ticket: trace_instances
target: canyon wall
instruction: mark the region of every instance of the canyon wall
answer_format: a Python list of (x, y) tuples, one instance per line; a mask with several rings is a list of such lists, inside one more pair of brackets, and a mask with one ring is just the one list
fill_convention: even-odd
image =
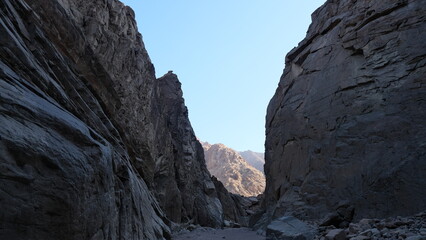
[[(156, 96), (158, 104), (158, 112), (161, 113), (160, 118), (152, 119), (158, 123), (156, 134), (157, 138), (155, 144), (159, 150), (160, 154), (157, 158), (154, 177), (155, 189), (155, 193), (159, 201), (162, 208), (171, 220), (178, 223), (191, 221), (205, 226), (218, 227), (222, 226), (223, 220), (223, 214), (222, 205), (218, 198), (217, 192), (214, 184), (207, 169), (202, 146), (196, 138), (188, 118), (188, 111), (184, 103), (182, 95), (181, 85), (176, 75), (170, 72), (157, 80), (158, 89)], [(222, 194), (230, 194), (226, 192)]]
[(187, 221), (213, 227), (223, 226), (223, 211), (214, 186), (204, 162), (202, 148), (195, 137), (188, 119), (177, 77), (170, 72), (160, 79), (155, 79), (155, 71), (142, 42), (142, 36), (138, 33), (132, 10), (116, 0), (96, 0), (92, 1), (74, 0), (5, 0), (0, 2), (0, 150), (0, 204), (3, 209), (0, 214), (0, 239), (159, 239), (170, 238), (169, 220), (180, 223)]
[(285, 215), (293, 215), (303, 219), (321, 219), (326, 217), (338, 224), (365, 217), (381, 217), (412, 214), (424, 210), (426, 206), (426, 123), (426, 0), (375, 1), (345, 0), (329, 0), (312, 14), (312, 22), (304, 40), (286, 56), (286, 65), (275, 94), (268, 106), (266, 124), (266, 159), (265, 170), (267, 182), (264, 205), (273, 218)]

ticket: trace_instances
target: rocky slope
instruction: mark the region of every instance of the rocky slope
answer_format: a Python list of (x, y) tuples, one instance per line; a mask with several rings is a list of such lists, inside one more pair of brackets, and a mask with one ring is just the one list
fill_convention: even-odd
[(256, 196), (264, 192), (265, 184), (265, 178), (263, 173), (253, 167), (249, 164), (240, 156), (238, 152), (221, 144), (215, 144), (203, 143), (204, 153), (207, 167), (211, 174), (224, 184), (225, 188), (230, 192), (235, 194), (239, 194), (243, 196)]
[(355, 223), (351, 223), (347, 228), (337, 228), (334, 226), (326, 226), (320, 227), (320, 233), (313, 239), (324, 240), (338, 240), (343, 239), (358, 240), (381, 239), (395, 239), (418, 240), (426, 239), (426, 213), (422, 212), (413, 216), (403, 217), (399, 216), (395, 217), (391, 217), (384, 219), (363, 219)]
[(0, 2), (0, 202), (3, 209), (0, 215), (0, 239), (161, 239), (170, 238), (169, 221), (182, 222), (188, 221), (207, 226), (217, 227), (223, 225), (223, 211), (216, 190), (205, 165), (202, 147), (195, 138), (190, 124), (177, 77), (170, 72), (156, 81), (153, 66), (144, 47), (141, 36), (137, 31), (133, 11), (116, 0), (96, 0), (92, 1), (74, 0), (5, 0)]
[(264, 162), (265, 164), (264, 157), (264, 153), (253, 152), (253, 151), (248, 150), (246, 151), (239, 152), (239, 153), (243, 159), (249, 163), (251, 165), (258, 170), (263, 173), (264, 171)]
[(382, 217), (413, 214), (426, 209), (426, 146), (426, 110), (426, 0), (375, 1), (329, 0), (312, 14), (313, 21), (304, 40), (286, 56), (286, 65), (277, 90), (268, 107), (266, 126), (266, 200), (264, 204), (273, 218), (284, 215), (294, 215), (303, 219), (318, 219), (326, 217), (336, 225), (346, 226), (352, 219)]

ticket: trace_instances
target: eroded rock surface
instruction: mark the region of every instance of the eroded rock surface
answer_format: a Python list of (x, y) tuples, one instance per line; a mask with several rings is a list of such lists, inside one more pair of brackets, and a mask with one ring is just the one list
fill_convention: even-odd
[(2, 209), (0, 216), (0, 239), (159, 239), (170, 238), (169, 221), (191, 221), (202, 225), (218, 227), (223, 224), (222, 208), (202, 157), (202, 148), (196, 140), (189, 122), (176, 76), (170, 74), (156, 81), (153, 66), (143, 45), (142, 38), (137, 29), (132, 10), (116, 0), (96, 0), (92, 1), (74, 0), (5, 0), (0, 2), (0, 202)]
[(287, 55), (285, 69), (275, 94), (268, 107), (266, 126), (266, 162), (265, 169), (267, 182), (265, 205), (275, 218), (284, 215), (294, 215), (303, 219), (319, 219), (330, 213), (344, 226), (354, 219), (412, 214), (426, 209), (426, 146), (426, 47), (426, 0), (372, 1), (330, 0), (312, 14), (313, 21), (305, 39)]
[[(116, 112), (105, 110), (124, 105), (119, 99), (119, 94), (110, 86), (114, 84), (113, 78), (118, 81), (102, 62), (107, 60), (97, 53), (85, 35), (85, 29), (66, 11), (71, 11), (56, 1), (5, 1), (0, 2), (0, 102), (0, 138), (1, 166), (0, 171), (1, 239), (162, 239), (170, 236), (168, 227), (163, 221), (165, 217), (132, 161), (134, 157), (129, 154), (131, 146), (126, 145), (119, 127), (110, 116)], [(133, 57), (134, 62), (120, 65), (132, 70), (123, 71), (130, 76), (130, 71), (141, 73), (149, 62), (136, 33), (131, 11), (120, 3), (111, 1), (97, 12), (104, 15), (106, 22), (101, 28), (114, 39), (123, 39), (122, 54), (126, 56), (139, 49), (139, 59)], [(121, 24), (129, 30), (119, 34), (108, 28), (107, 24)], [(154, 78), (135, 78), (134, 82), (146, 84)], [(77, 8), (73, 8), (74, 14), (81, 14)], [(109, 101), (102, 102), (102, 93)], [(140, 68), (132, 68), (139, 63)]]
[(248, 151), (239, 152), (240, 155), (251, 165), (263, 173), (264, 171), (264, 164), (265, 162), (264, 157), (264, 153), (260, 153), (251, 151), (252, 150), (246, 150)]
[(157, 80), (157, 86), (158, 111), (161, 118), (157, 118), (157, 134), (156, 145), (161, 153), (157, 159), (154, 178), (156, 195), (163, 209), (171, 220), (178, 223), (191, 221), (194, 223), (212, 227), (221, 227), (223, 223), (223, 214), (222, 205), (217, 195), (215, 186), (211, 179), (210, 174), (207, 169), (202, 146), (196, 138), (188, 118), (188, 111), (184, 103), (182, 96), (181, 84), (175, 74), (170, 72)]
[(264, 192), (265, 185), (265, 178), (264, 174), (249, 164), (241, 156), (238, 152), (222, 144), (215, 144), (203, 143), (205, 158), (208, 169), (212, 175), (218, 178), (229, 192), (246, 196), (256, 196)]

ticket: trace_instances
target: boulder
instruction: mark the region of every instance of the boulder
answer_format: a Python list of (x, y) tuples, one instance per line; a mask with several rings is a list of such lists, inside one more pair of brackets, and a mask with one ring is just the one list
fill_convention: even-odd
[(328, 232), (325, 237), (328, 240), (345, 240), (347, 235), (344, 229), (333, 229)]
[(313, 239), (317, 232), (317, 229), (313, 226), (306, 223), (294, 217), (290, 216), (285, 216), (271, 222), (266, 229), (266, 235), (268, 240), (309, 240)]

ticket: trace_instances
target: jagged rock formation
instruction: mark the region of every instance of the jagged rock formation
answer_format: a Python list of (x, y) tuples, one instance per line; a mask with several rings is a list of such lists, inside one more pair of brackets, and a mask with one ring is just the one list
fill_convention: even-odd
[(222, 208), (202, 157), (202, 148), (194, 136), (189, 122), (176, 76), (170, 73), (159, 80), (155, 79), (154, 68), (144, 47), (141, 36), (137, 31), (133, 11), (116, 0), (96, 0), (92, 1), (74, 0), (5, 0), (0, 2), (0, 202), (2, 209), (0, 216), (0, 239), (161, 239), (170, 237), (169, 219), (177, 222), (190, 220), (203, 225), (217, 227), (223, 224)]
[(344, 227), (352, 218), (379, 217), (413, 214), (426, 208), (426, 160), (426, 123), (426, 24), (426, 0), (375, 1), (329, 0), (312, 14), (313, 21), (304, 40), (287, 55), (285, 69), (275, 94), (268, 107), (266, 126), (266, 160), (265, 169), (267, 182), (265, 204), (272, 216), (293, 215), (303, 219), (319, 219), (330, 213), (328, 220)]
[(265, 177), (263, 173), (253, 167), (249, 164), (240, 156), (238, 152), (221, 144), (216, 144), (202, 143), (204, 151), (207, 167), (211, 174), (221, 181), (229, 192), (242, 195), (243, 196), (256, 196), (264, 192), (265, 185)]
[[(181, 85), (176, 75), (170, 72), (157, 80), (158, 88), (157, 96), (158, 102), (158, 111), (163, 118), (157, 118), (157, 134), (156, 145), (161, 151), (157, 159), (154, 179), (155, 185), (155, 192), (162, 208), (170, 219), (175, 222), (186, 222), (191, 220), (204, 226), (219, 227), (223, 224), (223, 217), (222, 206), (217, 196), (215, 186), (211, 179), (205, 163), (202, 146), (196, 138), (188, 118), (188, 112), (182, 97)], [(230, 194), (226, 192), (222, 194)]]
[(241, 223), (246, 226), (248, 225), (248, 214), (243, 207), (241, 203), (245, 199), (240, 196), (233, 194), (229, 194), (223, 183), (218, 180), (214, 175), (212, 180), (218, 193), (219, 198), (223, 208), (224, 218), (226, 220), (235, 221), (233, 222)]
[(264, 171), (264, 162), (265, 164), (264, 157), (264, 153), (252, 152), (254, 151), (246, 150), (248, 151), (239, 152), (240, 156), (251, 165), (258, 170), (263, 173)]

